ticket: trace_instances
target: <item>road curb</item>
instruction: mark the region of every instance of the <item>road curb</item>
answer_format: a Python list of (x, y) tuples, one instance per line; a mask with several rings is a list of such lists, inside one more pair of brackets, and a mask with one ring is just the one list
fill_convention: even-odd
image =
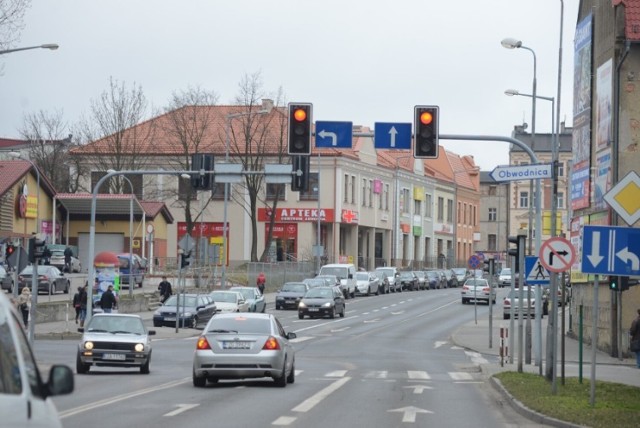
[(82, 336), (82, 333), (70, 332), (53, 332), (49, 333), (35, 333), (35, 340), (80, 340)]

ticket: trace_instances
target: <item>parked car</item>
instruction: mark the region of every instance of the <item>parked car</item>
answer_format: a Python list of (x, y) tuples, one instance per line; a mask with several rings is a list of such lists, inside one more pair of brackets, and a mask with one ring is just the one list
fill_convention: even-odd
[(264, 295), (262, 295), (257, 287), (231, 287), (229, 291), (236, 291), (241, 293), (249, 307), (249, 312), (260, 312), (264, 313), (266, 309), (266, 303)]
[(235, 312), (249, 312), (249, 305), (240, 292), (236, 291), (215, 290), (208, 295), (212, 299), (216, 306), (216, 313)]
[(356, 282), (356, 289), (357, 293), (367, 295), (372, 294), (379, 295), (379, 281), (378, 277), (373, 275), (369, 272), (356, 272), (355, 276)]
[(3, 266), (0, 266), (0, 285), (1, 289), (10, 292), (13, 290), (13, 280), (12, 275), (8, 272), (6, 270)]
[(451, 269), (456, 276), (456, 277), (458, 281), (458, 285), (463, 284), (469, 276), (469, 272), (468, 272), (467, 268), (463, 267), (461, 268), (453, 268)]
[(401, 286), (401, 288), (404, 292), (404, 290), (413, 291), (418, 289), (418, 279), (413, 271), (401, 271), (399, 276), (397, 279)]
[(489, 282), (485, 279), (475, 278), (471, 278), (464, 282), (461, 292), (462, 305), (472, 301), (483, 302), (495, 304), (496, 300), (496, 292), (495, 287), (490, 287)]
[[(189, 294), (182, 293), (170, 296), (154, 313), (153, 318), (153, 323), (154, 327), (170, 326), (175, 326), (177, 321), (179, 326), (185, 327), (196, 328), (198, 325), (206, 323), (216, 313), (217, 309), (215, 302), (207, 295)], [(180, 314), (179, 321), (177, 315), (178, 311), (177, 306), (179, 305), (180, 309)]]
[(447, 287), (452, 288), (457, 288), (459, 285), (458, 279), (452, 269), (447, 269), (443, 270), (445, 277), (447, 281)]
[(271, 377), (279, 388), (295, 382), (295, 350), (289, 340), (296, 338), (296, 334), (292, 332), (286, 333), (280, 322), (272, 314), (248, 313), (241, 316), (234, 314), (219, 314), (211, 319), (196, 342), (196, 348), (193, 359), (192, 381), (195, 387), (205, 387), (207, 382), (217, 383), (219, 379), (245, 379)]
[(340, 280), (337, 276), (333, 275), (327, 275), (329, 274), (325, 275), (318, 275), (314, 278), (319, 279), (323, 279), (326, 281), (326, 285), (331, 286), (335, 286), (333, 285), (340, 287)]
[(381, 294), (386, 294), (390, 292), (390, 289), (389, 280), (385, 273), (381, 271), (375, 270), (370, 272), (370, 273), (378, 278), (379, 292)]
[(440, 288), (441, 284), (441, 278), (439, 274), (435, 271), (431, 270), (429, 271), (425, 271), (425, 273), (426, 285), (428, 289), (435, 289)]
[[(64, 251), (55, 250), (51, 252), (51, 255), (49, 259), (49, 265), (57, 267), (60, 271), (65, 271), (65, 260)], [(79, 259), (75, 256), (71, 256), (71, 272), (80, 273), (81, 271), (81, 263)]]
[(136, 254), (123, 253), (125, 254), (118, 254), (120, 279), (121, 286), (125, 286), (128, 288), (130, 283), (136, 284), (141, 289), (143, 285), (144, 275), (144, 269), (142, 265), (142, 258)]
[(374, 270), (379, 272), (383, 272), (386, 276), (388, 280), (389, 284), (389, 289), (393, 292), (399, 292), (402, 290), (401, 285), (396, 280), (399, 275), (399, 271), (394, 267), (379, 267)]
[(299, 303), (309, 289), (310, 287), (306, 284), (302, 282), (286, 282), (277, 293), (275, 299), (275, 310), (292, 308), (297, 309)]
[(435, 271), (440, 277), (440, 287), (438, 288), (446, 289), (444, 288), (448, 288), (448, 283), (447, 278), (443, 269), (436, 269)]
[(352, 264), (327, 264), (320, 267), (319, 275), (336, 275), (340, 281), (340, 287), (346, 298), (355, 297), (356, 289), (356, 281), (354, 277), (356, 272), (356, 267)]
[(511, 285), (512, 272), (510, 268), (503, 268), (500, 272), (498, 276), (498, 286), (501, 287), (510, 287)]
[(138, 367), (142, 374), (148, 374), (150, 370), (150, 364), (152, 352), (150, 335), (155, 335), (155, 330), (147, 330), (140, 315), (131, 314), (95, 314), (86, 326), (77, 329), (84, 334), (78, 346), (76, 362), (76, 370), (78, 374), (86, 374), (92, 366), (124, 367), (125, 368)]
[[(46, 265), (38, 265), (37, 269), (38, 279), (38, 287), (37, 292), (39, 293), (43, 292), (47, 294), (52, 294), (61, 291), (66, 294), (69, 294), (70, 282), (59, 269), (54, 266)], [(25, 286), (31, 288), (33, 273), (33, 266), (31, 265), (23, 269), (18, 276), (18, 293), (20, 293)]]
[[(511, 307), (513, 304), (514, 312), (514, 317), (518, 317), (519, 309), (519, 303), (520, 289), (509, 290), (508, 295), (503, 300), (503, 319), (510, 319), (510, 313)], [(523, 287), (523, 294), (524, 298), (523, 303), (523, 312), (525, 316), (534, 317), (535, 313), (536, 302), (535, 289), (531, 289), (530, 287)], [(542, 310), (541, 318), (548, 314), (548, 310), (549, 304), (546, 296), (543, 293)], [(529, 299), (532, 302), (530, 307), (528, 303)]]
[(0, 330), (2, 337), (2, 344), (0, 348), (0, 403), (1, 425), (4, 427), (28, 427), (61, 428), (62, 426), (52, 397), (71, 393), (74, 388), (74, 376), (70, 367), (63, 365), (53, 365), (48, 369), (49, 375), (48, 379), (43, 379), (32, 347), (22, 326), (22, 315), (17, 312), (12, 302), (4, 293), (0, 293)]
[(306, 278), (301, 281), (308, 285), (311, 288), (322, 286), (330, 286), (335, 285), (335, 282), (327, 278)]
[(328, 316), (334, 319), (337, 313), (340, 317), (345, 317), (345, 299), (343, 294), (338, 287), (318, 287), (310, 289), (305, 295), (298, 305), (298, 316), (300, 320), (307, 316), (311, 317), (324, 316)]
[(426, 274), (422, 271), (413, 271), (416, 276), (418, 280), (418, 288), (419, 290), (423, 290), (427, 289), (426, 278)]

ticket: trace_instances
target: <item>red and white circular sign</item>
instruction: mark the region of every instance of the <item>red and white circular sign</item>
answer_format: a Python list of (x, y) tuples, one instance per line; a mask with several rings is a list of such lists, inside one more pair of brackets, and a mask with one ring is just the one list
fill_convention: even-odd
[(540, 261), (547, 270), (557, 273), (569, 270), (575, 261), (576, 255), (575, 249), (571, 243), (568, 240), (561, 237), (553, 237), (544, 242), (540, 247), (539, 256)]

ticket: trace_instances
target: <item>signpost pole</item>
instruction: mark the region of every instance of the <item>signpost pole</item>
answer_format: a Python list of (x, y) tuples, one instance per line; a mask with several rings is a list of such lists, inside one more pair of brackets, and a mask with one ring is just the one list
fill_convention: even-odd
[(515, 291), (515, 274), (516, 258), (512, 256), (511, 261), (512, 270), (511, 279), (511, 290), (510, 295), (513, 296), (510, 303), (510, 314), (509, 329), (510, 333), (509, 338), (509, 363), (513, 365), (513, 354), (515, 347), (515, 337), (514, 333), (515, 327), (515, 307), (514, 303)]
[(592, 331), (592, 339), (591, 348), (592, 348), (591, 363), (590, 396), (590, 404), (593, 408), (595, 404), (595, 393), (596, 371), (596, 361), (597, 339), (597, 334), (598, 322), (597, 324), (599, 309), (599, 275), (596, 273), (594, 283), (593, 298), (594, 304), (593, 302)]
[(525, 235), (518, 235), (519, 244), (518, 242), (519, 254), (518, 253), (519, 262), (518, 264), (519, 268), (519, 306), (518, 310), (519, 314), (518, 323), (518, 372), (523, 373), (523, 362), (524, 340), (523, 322), (524, 312), (524, 273), (525, 259), (524, 255), (525, 251), (524, 247)]

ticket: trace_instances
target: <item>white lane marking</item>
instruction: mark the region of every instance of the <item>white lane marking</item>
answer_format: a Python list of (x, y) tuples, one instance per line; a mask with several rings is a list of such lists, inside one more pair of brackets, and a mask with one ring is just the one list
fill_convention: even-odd
[(385, 379), (389, 376), (387, 371), (370, 371), (366, 373), (364, 377), (366, 378)]
[(289, 342), (294, 343), (298, 343), (313, 339), (313, 337), (311, 336), (305, 336), (301, 337), (298, 337), (294, 339), (290, 339)]
[(417, 414), (420, 413), (433, 414), (434, 412), (412, 406), (409, 406), (401, 408), (388, 410), (387, 412), (398, 412), (403, 413), (403, 417), (402, 422), (405, 423), (415, 423)]
[(378, 318), (374, 318), (376, 319), (369, 320), (365, 320), (362, 322), (367, 323), (373, 323), (378, 322), (381, 320)]
[(346, 326), (348, 327), (343, 327), (338, 329), (334, 329), (330, 330), (332, 333), (345, 331), (346, 330), (350, 329), (352, 327)]
[(399, 315), (404, 313), (406, 311), (402, 310), (404, 311), (395, 312), (391, 312), (392, 315)]
[(369, 315), (369, 312), (363, 312), (362, 315)]
[(429, 374), (425, 371), (407, 371), (409, 379), (417, 379), (426, 380), (430, 379), (430, 378)]
[(477, 364), (487, 364), (490, 362), (486, 359), (479, 353), (471, 351), (465, 351), (465, 353), (471, 360), (473, 362)]
[(441, 309), (451, 305), (459, 303), (459, 300), (454, 300), (449, 303), (442, 305), (431, 310), (417, 315), (416, 317), (422, 317), (430, 314)]
[(297, 370), (296, 368), (295, 373), (295, 375), (296, 377), (300, 375), (305, 371), (303, 370)]
[(322, 323), (310, 325), (309, 327), (303, 328), (294, 331), (296, 332), (296, 333), (321, 327), (332, 324), (340, 323), (345, 321), (348, 320), (354, 319), (360, 317), (357, 315), (353, 315), (355, 316), (351, 316), (337, 320), (330, 321)]
[(199, 406), (199, 404), (177, 404), (175, 405), (179, 408), (175, 410), (167, 413), (161, 416), (168, 417), (174, 416), (193, 408)]
[(339, 379), (312, 396), (305, 400), (301, 403), (292, 409), (292, 411), (297, 412), (307, 412), (321, 402), (321, 401), (347, 383), (352, 378), (348, 377), (344, 377)]
[(189, 377), (156, 386), (139, 390), (137, 391), (112, 397), (74, 408), (58, 413), (61, 419), (92, 410), (101, 407), (106, 406), (138, 396), (174, 387), (191, 381), (191, 377)]
[(324, 375), (326, 377), (343, 377), (346, 375), (347, 371), (348, 370), (338, 370), (330, 372), (329, 372)]
[(434, 345), (435, 350), (436, 349), (446, 344), (448, 342), (446, 341), (436, 341)]
[(469, 373), (465, 372), (448, 372), (448, 373), (451, 378), (452, 379), (456, 381), (462, 381), (473, 380), (473, 376)]
[(281, 426), (287, 426), (294, 422), (297, 418), (296, 417), (282, 416), (272, 422), (271, 426), (272, 425)]
[(405, 386), (402, 388), (412, 388), (414, 389), (413, 393), (416, 394), (422, 394), (425, 389), (431, 390), (434, 389), (430, 386), (426, 385), (411, 385), (409, 386)]

